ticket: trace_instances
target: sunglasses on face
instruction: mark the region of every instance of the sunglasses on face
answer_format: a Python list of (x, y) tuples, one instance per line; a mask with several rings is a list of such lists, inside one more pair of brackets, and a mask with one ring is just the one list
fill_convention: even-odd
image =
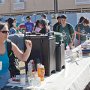
[(5, 34), (9, 33), (9, 31), (0, 31), (1, 32)]

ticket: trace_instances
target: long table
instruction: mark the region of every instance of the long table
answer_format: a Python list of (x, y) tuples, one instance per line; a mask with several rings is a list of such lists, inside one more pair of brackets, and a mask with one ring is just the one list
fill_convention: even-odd
[(62, 70), (62, 71), (55, 74), (47, 78), (45, 82), (46, 82), (46, 84), (42, 86), (45, 90), (84, 90), (84, 89), (90, 80), (90, 57), (86, 57), (84, 58), (81, 60), (76, 62), (78, 63), (67, 63), (66, 68), (66, 70)]
[[(66, 69), (64, 69), (60, 72), (55, 72), (57, 73), (53, 74), (49, 77), (45, 78), (45, 80), (42, 85), (36, 88), (35, 90), (84, 90), (87, 84), (89, 83), (90, 79), (90, 57), (83, 57), (83, 59), (78, 61), (76, 62), (78, 63), (74, 62), (70, 63), (66, 62)], [(10, 88), (8, 89), (8, 87), (3, 89), (6, 90), (16, 90), (14, 88), (15, 86), (20, 87), (20, 85), (10, 84), (10, 83), (6, 85), (8, 86), (13, 86), (13, 88), (9, 87)], [(26, 89), (26, 90), (29, 89), (27, 90), (32, 90), (30, 88), (32, 87), (30, 86), (23, 86), (26, 87)], [(17, 90), (23, 90), (23, 89), (23, 88), (19, 89), (21, 88), (17, 88)], [(25, 89), (24, 87), (24, 89), (25, 90)]]

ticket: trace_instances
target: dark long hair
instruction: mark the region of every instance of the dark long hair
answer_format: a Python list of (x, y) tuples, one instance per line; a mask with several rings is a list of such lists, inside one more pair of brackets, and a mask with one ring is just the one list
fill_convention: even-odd
[(80, 23), (84, 23), (83, 22), (85, 19), (82, 15), (79, 20), (78, 24)]
[(13, 27), (13, 25), (14, 19), (12, 18), (10, 18), (7, 20), (8, 24), (8, 29), (11, 30), (9, 29)]
[(0, 22), (0, 31), (4, 28), (5, 24), (5, 23)]

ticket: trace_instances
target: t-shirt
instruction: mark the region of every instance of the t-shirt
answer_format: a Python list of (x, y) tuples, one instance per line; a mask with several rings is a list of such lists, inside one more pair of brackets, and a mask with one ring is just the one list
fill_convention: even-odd
[(72, 39), (72, 35), (74, 34), (74, 30), (72, 26), (70, 24), (66, 24), (66, 26), (64, 27), (61, 25), (59, 25), (59, 28), (57, 32), (58, 32), (62, 33), (64, 44), (65, 42), (65, 47), (68, 43), (69, 46), (69, 42), (70, 43)]
[(35, 28), (35, 32), (40, 32), (41, 28), (37, 27)]
[(31, 22), (27, 22), (25, 23), (26, 29), (27, 32), (32, 32), (34, 25), (35, 24)]
[(57, 22), (58, 23), (54, 24), (53, 29), (53, 31), (55, 31), (59, 28), (58, 27), (60, 24)]

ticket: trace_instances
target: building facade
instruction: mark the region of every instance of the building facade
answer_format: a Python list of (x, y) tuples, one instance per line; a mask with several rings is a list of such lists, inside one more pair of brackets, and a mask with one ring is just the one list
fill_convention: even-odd
[[(37, 12), (35, 13), (40, 12), (55, 12), (55, 5), (57, 5), (57, 9), (58, 11), (56, 12), (89, 12), (90, 10), (90, 0), (0, 0), (0, 15), (11, 14), (19, 14), (28, 13)], [(57, 1), (56, 3), (54, 2)]]

